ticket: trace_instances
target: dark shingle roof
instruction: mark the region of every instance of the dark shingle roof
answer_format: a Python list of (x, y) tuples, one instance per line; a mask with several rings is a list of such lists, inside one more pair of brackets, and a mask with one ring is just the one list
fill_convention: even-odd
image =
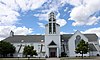
[(83, 34), (88, 38), (89, 42), (96, 41), (98, 40), (98, 36), (95, 34)]
[(41, 42), (41, 40), (44, 40), (44, 35), (25, 35), (27, 36), (23, 35), (14, 35), (13, 37), (9, 37), (3, 40), (5, 41), (13, 43), (20, 43), (23, 39), (24, 41), (25, 42)]
[[(44, 40), (45, 42), (45, 36), (43, 35), (14, 35), (13, 37), (9, 37), (3, 40), (5, 41), (13, 43), (20, 43), (22, 39), (23, 40), (25, 41), (23, 42), (41, 42), (41, 40)], [(88, 38), (89, 42), (97, 41), (98, 39), (97, 35), (95, 34), (83, 34)], [(68, 42), (69, 38), (72, 38), (70, 37), (74, 34), (65, 34), (61, 35), (61, 40), (63, 40), (67, 42)]]
[[(89, 41), (90, 42), (97, 41), (98, 40), (98, 36), (95, 34), (82, 34), (86, 36), (84, 37), (87, 37)], [(68, 41), (69, 37), (70, 39), (73, 34), (64, 34), (62, 35), (61, 36), (61, 40), (64, 39), (62, 40)]]
[(64, 41), (68, 42), (68, 39), (74, 34), (65, 34), (61, 35), (61, 40), (65, 40)]

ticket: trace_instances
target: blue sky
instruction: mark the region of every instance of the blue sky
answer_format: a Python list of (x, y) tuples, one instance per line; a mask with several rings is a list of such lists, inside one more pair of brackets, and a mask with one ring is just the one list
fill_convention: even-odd
[(100, 0), (91, 0), (93, 1), (89, 0), (0, 0), (0, 33), (1, 31), (0, 35), (0, 39), (3, 39), (9, 36), (9, 33), (11, 30), (15, 32), (15, 35), (21, 35), (38, 34), (36, 35), (40, 34), (44, 34), (45, 32), (45, 24), (49, 23), (48, 22), (48, 14), (53, 11), (56, 15), (57, 23), (60, 24), (61, 28), (61, 34), (72, 33), (73, 33), (77, 30), (81, 31), (83, 33), (96, 33), (100, 38), (100, 3), (99, 5), (100, 1)]

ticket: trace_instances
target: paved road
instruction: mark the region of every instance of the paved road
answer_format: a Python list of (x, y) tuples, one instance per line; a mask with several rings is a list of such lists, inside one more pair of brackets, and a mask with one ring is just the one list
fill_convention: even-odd
[(60, 58), (48, 58), (45, 60), (60, 60)]

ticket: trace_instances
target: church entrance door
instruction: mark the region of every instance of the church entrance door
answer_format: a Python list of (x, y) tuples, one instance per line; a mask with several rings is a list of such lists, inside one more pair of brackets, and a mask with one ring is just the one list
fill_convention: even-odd
[(49, 48), (49, 57), (57, 57), (57, 48)]

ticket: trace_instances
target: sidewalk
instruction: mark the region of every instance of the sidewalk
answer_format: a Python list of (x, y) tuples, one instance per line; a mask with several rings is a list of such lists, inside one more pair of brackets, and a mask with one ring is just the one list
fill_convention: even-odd
[(46, 58), (46, 60), (60, 60), (60, 58)]

